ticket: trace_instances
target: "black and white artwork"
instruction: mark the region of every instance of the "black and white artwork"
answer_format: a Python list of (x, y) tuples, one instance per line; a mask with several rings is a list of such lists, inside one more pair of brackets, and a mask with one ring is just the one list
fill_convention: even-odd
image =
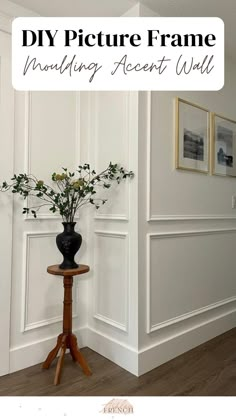
[(233, 131), (225, 127), (219, 125), (217, 128), (217, 161), (219, 165), (221, 165), (229, 167), (233, 167)]
[(208, 110), (184, 100), (176, 97), (176, 168), (200, 172), (208, 173), (209, 169), (209, 114)]
[(218, 175), (232, 176), (236, 176), (235, 169), (235, 159), (234, 152), (235, 148), (236, 128), (236, 123), (233, 121), (213, 114), (213, 128), (214, 138), (212, 139), (214, 152), (213, 172)]
[(204, 161), (204, 137), (189, 130), (185, 129), (184, 130), (184, 150), (183, 155), (184, 153), (184, 158), (187, 158), (195, 160)]

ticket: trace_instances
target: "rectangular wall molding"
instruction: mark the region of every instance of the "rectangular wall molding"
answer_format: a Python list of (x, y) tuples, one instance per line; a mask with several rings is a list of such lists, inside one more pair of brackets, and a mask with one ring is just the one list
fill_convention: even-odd
[(222, 310), (223, 307), (227, 308), (228, 304), (235, 304), (235, 311), (236, 309), (236, 296), (232, 296), (228, 298), (214, 303), (180, 315), (180, 316), (175, 317), (156, 324), (152, 322), (151, 317), (151, 273), (150, 269), (151, 265), (151, 242), (154, 240), (159, 240), (173, 238), (190, 237), (207, 235), (236, 234), (236, 228), (226, 228), (222, 229), (214, 229), (198, 230), (175, 232), (153, 233), (147, 235), (147, 242), (146, 246), (147, 252), (147, 282), (146, 286), (147, 294), (147, 311), (146, 315), (147, 323), (147, 335), (170, 326), (198, 316), (202, 314), (210, 315), (210, 313), (218, 309)]
[(199, 221), (236, 220), (236, 216), (227, 214), (201, 214), (193, 215), (189, 214), (185, 215), (179, 215), (171, 214), (173, 215), (152, 214), (151, 207), (151, 188), (152, 190), (151, 181), (151, 160), (152, 152), (151, 148), (152, 144), (152, 135), (151, 131), (152, 115), (152, 92), (148, 91), (147, 94), (147, 110), (146, 133), (147, 155), (147, 209), (147, 222), (155, 223), (162, 222), (178, 222)]
[[(104, 290), (99, 291), (98, 283), (97, 270), (95, 270), (95, 288), (94, 309), (94, 313), (93, 317), (97, 320), (127, 333), (128, 331), (129, 306), (130, 298), (129, 273), (129, 242), (128, 233), (120, 232), (94, 231), (95, 235), (98, 237), (109, 238), (120, 239), (124, 241), (125, 253), (125, 260), (119, 262), (124, 266), (125, 278), (125, 287), (123, 296), (125, 308), (125, 322), (121, 323), (116, 320), (106, 316), (103, 314), (99, 313), (98, 305), (99, 293), (104, 293)], [(107, 264), (104, 260), (101, 264)], [(112, 296), (108, 296), (108, 298), (112, 299)], [(95, 258), (96, 261), (96, 255)], [(119, 258), (119, 256), (116, 257)]]
[[(25, 138), (24, 142), (25, 146), (25, 152), (24, 163), (25, 173), (29, 174), (32, 173), (31, 166), (31, 153), (32, 131), (32, 92), (25, 92)], [(75, 158), (74, 165), (75, 169), (79, 163), (78, 159), (80, 155), (80, 93), (76, 92), (76, 105), (75, 116), (76, 114), (75, 123), (75, 147), (74, 160)], [(57, 214), (59, 213), (54, 214), (50, 212), (39, 212), (36, 219), (30, 214), (25, 216), (25, 220), (51, 220), (49, 219), (57, 220), (61, 220), (61, 216)], [(26, 198), (26, 206), (28, 207), (30, 202)]]
[[(100, 108), (98, 102), (99, 92), (93, 92), (93, 97), (90, 97), (91, 101), (91, 119), (90, 123), (91, 127), (91, 132), (89, 148), (89, 155), (93, 162), (96, 169), (98, 167), (97, 152), (99, 147), (98, 130), (98, 117), (100, 113)], [(97, 220), (104, 220), (125, 221), (129, 221), (130, 217), (130, 184), (128, 181), (125, 187), (125, 201), (127, 204), (126, 211), (124, 214), (102, 213), (96, 212), (94, 219)], [(128, 156), (128, 165), (129, 167), (130, 157), (131, 133), (130, 121), (132, 109), (132, 102), (131, 98), (132, 92), (124, 92), (125, 96), (125, 106), (126, 124), (124, 128), (124, 132), (126, 137), (125, 145), (126, 143), (126, 156)], [(92, 156), (92, 151), (93, 149), (94, 156)]]
[[(40, 320), (32, 323), (28, 322), (28, 316), (29, 294), (29, 284), (30, 280), (29, 275), (30, 250), (30, 240), (37, 238), (45, 238), (56, 237), (58, 232), (28, 232), (24, 234), (23, 249), (23, 259), (24, 265), (23, 263), (22, 288), (22, 294), (21, 317), (21, 331), (22, 333), (27, 331), (34, 330), (38, 328), (51, 325), (58, 322), (62, 322), (62, 315), (50, 318)], [(77, 315), (74, 311), (73, 315), (74, 319)]]

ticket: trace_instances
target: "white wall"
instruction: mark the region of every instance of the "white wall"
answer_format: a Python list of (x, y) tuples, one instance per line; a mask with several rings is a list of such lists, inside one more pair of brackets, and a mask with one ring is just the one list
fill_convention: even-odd
[[(12, 220), (13, 202), (12, 197), (7, 194), (2, 195), (0, 209), (1, 231), (1, 239), (0, 243), (1, 248), (0, 257), (0, 286), (1, 290), (0, 297), (0, 305), (2, 315), (0, 319), (0, 327), (1, 335), (5, 338), (1, 340), (0, 345), (1, 362), (0, 365), (0, 375), (8, 374), (9, 368), (9, 343), (10, 333), (9, 329), (10, 319), (10, 305), (11, 283), (11, 269), (12, 247)], [(12, 111), (13, 107), (14, 95), (12, 90), (10, 73), (11, 69), (10, 47), (11, 41), (9, 34), (0, 31), (0, 135), (1, 149), (0, 160), (1, 176), (7, 178), (12, 176), (13, 166), (13, 155), (14, 133), (13, 127), (14, 119)]]
[[(24, 218), (21, 213), (23, 204), (19, 197), (14, 197), (13, 228), (12, 282), (10, 340), (10, 372), (42, 361), (53, 346), (57, 336), (61, 332), (62, 326), (63, 294), (63, 279), (52, 276), (46, 273), (47, 266), (60, 263), (62, 259), (55, 242), (56, 235), (62, 231), (61, 218), (53, 215), (47, 209), (41, 211), (37, 219), (30, 217)], [(15, 92), (15, 128), (14, 173), (32, 173), (49, 183), (53, 171), (60, 172), (63, 166), (73, 170), (79, 165), (82, 158), (80, 150), (80, 93), (68, 92), (33, 92), (29, 93)], [(83, 339), (84, 335), (83, 330), (87, 324), (87, 282), (85, 274), (82, 281), (77, 277), (74, 282), (73, 309), (75, 330), (80, 330), (80, 345), (84, 345)], [(81, 217), (77, 222), (77, 229), (83, 235), (83, 243), (78, 258), (86, 263), (86, 240), (87, 232)]]
[(139, 188), (139, 239), (139, 348), (140, 354), (139, 373), (146, 371), (236, 325), (236, 284), (235, 280), (236, 214), (231, 207), (232, 196), (236, 190), (235, 178), (204, 175), (175, 169), (174, 164), (175, 143), (174, 138), (175, 123), (174, 118), (174, 98), (177, 96), (207, 108), (212, 111), (236, 120), (235, 100), (236, 90), (236, 65), (226, 58), (225, 88), (218, 92), (153, 92), (148, 94), (140, 93), (139, 146), (139, 175), (142, 167)]
[[(78, 163), (88, 162), (98, 170), (102, 169), (111, 161), (120, 163), (138, 173), (137, 161), (138, 155), (138, 94), (130, 92), (82, 94), (71, 92), (35, 92), (29, 93), (15, 92), (15, 106), (11, 113), (15, 115), (15, 129), (14, 172), (31, 172), (46, 180), (51, 172), (59, 170), (63, 166), (73, 169)], [(79, 255), (80, 261), (91, 265), (91, 272), (82, 278), (75, 280), (74, 293), (74, 310), (73, 331), (77, 332), (80, 346), (88, 345), (108, 357), (137, 374), (138, 324), (138, 263), (138, 239), (137, 200), (138, 188), (137, 179), (131, 183), (127, 182), (114, 189), (112, 196), (112, 205), (109, 203), (94, 216), (94, 211), (81, 212), (78, 227), (83, 237), (83, 243)], [(14, 371), (43, 361), (61, 331), (63, 289), (61, 280), (47, 274), (46, 269), (48, 265), (60, 262), (61, 258), (55, 244), (55, 235), (62, 230), (60, 220), (43, 211), (38, 219), (24, 218), (21, 213), (22, 203), (16, 198), (14, 205), (13, 220), (12, 294), (11, 300), (10, 351), (10, 372)], [(8, 32), (11, 28), (10, 16), (15, 11), (11, 3), (6, 9), (7, 13), (1, 23)], [(16, 8), (16, 14), (25, 15), (30, 13), (20, 9)]]
[[(136, 374), (138, 373), (137, 357), (138, 343), (138, 280), (138, 238), (138, 212), (137, 203), (138, 185), (137, 181), (138, 167), (138, 97), (137, 93), (123, 92), (91, 92), (86, 102), (86, 94), (82, 95), (83, 101), (81, 121), (81, 130), (85, 134), (84, 141), (88, 149), (87, 153), (89, 161), (98, 171), (107, 167), (110, 161), (119, 163), (126, 168), (135, 172), (136, 176), (133, 181), (128, 180), (110, 190), (108, 203), (99, 210), (90, 224), (89, 249), (92, 269), (90, 281), (89, 298), (88, 346)], [(106, 191), (101, 195), (106, 198)]]
[[(62, 329), (63, 295), (63, 279), (47, 274), (47, 266), (61, 262), (62, 257), (57, 249), (55, 241), (56, 234), (62, 231), (61, 219), (52, 215), (48, 211), (42, 211), (38, 219), (26, 218), (21, 214), (24, 202), (15, 196), (12, 221), (10, 221), (10, 207), (7, 214), (8, 232), (8, 243), (4, 250), (6, 262), (11, 260), (13, 267), (6, 267), (11, 279), (8, 283), (11, 287), (11, 298), (9, 292), (6, 298), (12, 300), (5, 303), (12, 309), (9, 317), (7, 311), (4, 320), (4, 329), (10, 331), (10, 339), (8, 355), (3, 354), (4, 360), (10, 359), (4, 366), (0, 365), (0, 372), (7, 373), (41, 362), (46, 358), (48, 352), (55, 344), (57, 336)], [(73, 170), (83, 159), (83, 149), (81, 145), (80, 126), (80, 94), (73, 92), (15, 92), (11, 91), (8, 100), (2, 95), (4, 111), (7, 110), (9, 117), (1, 113), (1, 119), (4, 118), (4, 129), (8, 123), (9, 146), (7, 151), (4, 155), (9, 170), (1, 172), (1, 177), (8, 180), (13, 173), (33, 173), (40, 178), (48, 181), (53, 171), (60, 171), (62, 167), (67, 166)], [(87, 292), (88, 276), (84, 275), (82, 280), (78, 278), (74, 280), (73, 301), (73, 329), (78, 335), (80, 347), (85, 345), (87, 318)], [(0, 6), (0, 30), (8, 33), (10, 38), (12, 16), (29, 16), (35, 13), (19, 7), (5, 0)], [(80, 216), (77, 228), (83, 236), (83, 243), (78, 258), (87, 263), (87, 225)], [(5, 80), (6, 87), (10, 78), (10, 60), (8, 69), (5, 62), (1, 67), (1, 80)], [(10, 141), (10, 135), (14, 128), (14, 151)], [(4, 151), (5, 141), (1, 135), (1, 146)], [(5, 43), (10, 57), (10, 39), (9, 44)], [(6, 202), (6, 197), (1, 197), (1, 203)], [(11, 98), (11, 93), (14, 98), (14, 104)], [(8, 350), (4, 348), (4, 354)]]
[[(79, 333), (80, 345), (87, 345), (135, 374), (141, 374), (187, 350), (236, 325), (235, 306), (234, 252), (236, 238), (235, 211), (231, 209), (231, 197), (235, 192), (235, 180), (231, 179), (174, 170), (174, 96), (179, 96), (235, 119), (234, 101), (236, 90), (235, 65), (226, 60), (226, 86), (221, 92), (172, 92), (132, 93), (126, 92), (56, 93), (15, 93), (15, 137), (15, 172), (30, 170), (44, 176), (63, 165), (73, 166), (78, 162), (88, 162), (98, 170), (112, 161), (118, 162), (135, 172), (135, 179), (115, 189), (108, 204), (95, 215), (92, 211), (82, 212), (78, 224), (84, 239), (80, 255), (83, 262), (91, 265), (91, 272), (77, 282), (74, 291), (75, 310), (74, 329)], [(44, 213), (39, 220), (23, 219), (19, 203), (15, 200), (13, 222), (13, 251), (10, 370), (12, 371), (43, 361), (61, 329), (62, 301), (62, 283), (45, 273), (47, 265), (61, 260), (54, 243), (55, 236), (61, 229), (60, 221)], [(0, 23), (7, 31), (10, 27), (9, 16), (0, 16)], [(153, 14), (138, 5), (130, 14)]]

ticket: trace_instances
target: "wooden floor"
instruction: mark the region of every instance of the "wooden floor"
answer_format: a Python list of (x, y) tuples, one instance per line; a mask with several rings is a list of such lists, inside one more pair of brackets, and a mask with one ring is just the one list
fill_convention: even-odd
[(7, 396), (135, 396), (236, 396), (236, 328), (182, 355), (138, 378), (96, 353), (88, 348), (81, 349), (94, 373), (91, 377), (84, 376), (79, 366), (75, 365), (69, 355), (66, 356), (60, 385), (54, 387), (53, 382), (55, 371), (55, 361), (49, 370), (42, 371), (40, 364), (0, 378), (0, 396)]

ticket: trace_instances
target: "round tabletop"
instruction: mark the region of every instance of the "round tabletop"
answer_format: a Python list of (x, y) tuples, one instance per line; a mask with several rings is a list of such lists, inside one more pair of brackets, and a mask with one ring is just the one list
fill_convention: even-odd
[(65, 276), (74, 276), (82, 274), (89, 272), (90, 268), (90, 267), (86, 265), (80, 264), (78, 268), (70, 269), (61, 269), (60, 270), (59, 265), (54, 265), (47, 267), (47, 272), (54, 275)]

